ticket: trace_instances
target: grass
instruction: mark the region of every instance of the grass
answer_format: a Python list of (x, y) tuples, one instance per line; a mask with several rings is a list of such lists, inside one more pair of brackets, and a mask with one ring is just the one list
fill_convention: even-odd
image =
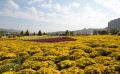
[(19, 39), (27, 40), (30, 39), (37, 39), (50, 38), (54, 38), (59, 36), (23, 36), (18, 38)]

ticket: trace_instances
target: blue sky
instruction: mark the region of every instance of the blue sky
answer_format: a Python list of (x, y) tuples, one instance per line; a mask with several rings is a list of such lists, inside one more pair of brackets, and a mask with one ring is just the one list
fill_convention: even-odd
[(85, 28), (102, 28), (107, 27), (109, 21), (116, 18), (119, 18), (120, 14), (120, 0), (0, 0), (0, 28), (15, 29), (21, 30), (25, 30), (27, 29), (31, 31), (32, 32), (36, 32), (39, 30), (45, 31), (48, 32), (59, 31), (68, 29), (69, 30), (77, 30)]

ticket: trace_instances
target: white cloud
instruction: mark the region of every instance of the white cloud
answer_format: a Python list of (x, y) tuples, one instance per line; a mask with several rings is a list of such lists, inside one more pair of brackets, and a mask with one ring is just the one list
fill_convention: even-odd
[(29, 12), (31, 12), (31, 14), (38, 14), (38, 12), (36, 8), (34, 7), (26, 7)]
[(73, 2), (72, 5), (73, 7), (78, 8), (80, 7), (80, 3), (76, 2)]
[(47, 4), (53, 3), (53, 0), (31, 0), (27, 3), (30, 4), (30, 5), (34, 3), (39, 3), (44, 4), (42, 3)]
[(29, 3), (27, 4), (32, 4), (37, 2), (41, 2), (45, 0), (31, 0), (27, 2)]
[(5, 3), (5, 8), (10, 9), (14, 9), (15, 10), (19, 9), (19, 5), (17, 4), (12, 0), (7, 0), (6, 5)]
[(47, 8), (52, 8), (53, 5), (51, 4), (42, 4), (38, 6), (41, 7), (41, 6)]
[(54, 11), (59, 14), (66, 14), (66, 15), (72, 12), (70, 10), (70, 7), (66, 6), (63, 6), (59, 4), (56, 4), (54, 7)]
[(114, 13), (115, 14), (120, 15), (120, 10), (119, 12), (120, 8), (120, 0), (95, 0), (96, 2), (97, 3), (106, 8), (109, 10), (108, 13), (110, 11)]

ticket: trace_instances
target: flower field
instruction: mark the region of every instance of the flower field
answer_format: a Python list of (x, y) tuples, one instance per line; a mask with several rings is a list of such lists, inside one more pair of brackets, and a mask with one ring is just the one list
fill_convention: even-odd
[(29, 41), (24, 41), (20, 39), (8, 40), (10, 39), (0, 39), (0, 74), (120, 74), (120, 37), (118, 36), (108, 36), (110, 35), (103, 36), (105, 35), (101, 36), (97, 35), (99, 36), (80, 36), (70, 37), (75, 39), (77, 39), (73, 41), (57, 42), (53, 43), (45, 42), (46, 43)]

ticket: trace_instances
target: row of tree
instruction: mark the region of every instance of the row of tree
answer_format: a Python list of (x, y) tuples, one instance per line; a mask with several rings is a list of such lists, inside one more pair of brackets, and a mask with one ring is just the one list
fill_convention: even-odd
[(55, 34), (51, 34), (51, 35), (60, 36), (73, 36), (74, 35), (73, 31), (65, 30), (67, 31), (61, 32), (56, 32)]
[[(116, 34), (120, 35), (119, 31), (115, 29), (111, 29), (113, 30), (95, 30), (93, 31), (93, 35), (110, 35), (108, 34), (112, 35), (116, 35)], [(17, 34), (13, 34), (11, 35), (22, 36), (27, 36), (34, 35), (32, 36), (38, 35), (36, 36), (49, 35), (45, 32), (41, 32), (41, 30), (38, 31), (38, 33), (33, 32), (35, 33), (31, 33), (27, 30), (25, 31), (21, 31), (20, 34), (15, 33)], [(74, 32), (72, 31), (66, 30), (65, 32), (61, 33), (58, 32), (55, 34), (52, 35), (59, 36), (74, 36)], [(0, 32), (0, 36), (3, 36), (1, 35), (5, 33), (4, 32)]]
[(67, 30), (62, 34), (65, 36), (73, 36), (74, 35), (72, 31)]
[[(115, 34), (120, 35), (119, 31), (115, 29), (110, 29), (112, 30), (95, 30), (93, 31), (93, 35), (117, 35)], [(74, 32), (72, 31), (67, 30), (61, 35), (66, 36), (73, 36), (74, 34)], [(79, 35), (79, 34), (78, 33), (78, 35)]]
[[(120, 32), (118, 30), (114, 29), (109, 30), (105, 29), (107, 30), (94, 30), (92, 35), (120, 35)], [(74, 32), (72, 31), (66, 30), (65, 32), (61, 33), (57, 32), (57, 33), (53, 35), (58, 36), (68, 36), (81, 35), (91, 35), (86, 33), (87, 34), (74, 34)]]
[(118, 30), (116, 29), (112, 29), (110, 30), (95, 30), (93, 31), (93, 35), (99, 35), (97, 34), (102, 35), (108, 35), (108, 34), (112, 35), (116, 35), (116, 34), (120, 35)]
[(48, 34), (44, 32), (42, 33), (40, 29), (38, 32), (38, 33), (33, 32), (35, 33), (30, 33), (27, 29), (24, 33), (24, 31), (21, 31), (20, 35), (23, 36), (36, 35), (40, 36), (45, 35), (46, 35)]

